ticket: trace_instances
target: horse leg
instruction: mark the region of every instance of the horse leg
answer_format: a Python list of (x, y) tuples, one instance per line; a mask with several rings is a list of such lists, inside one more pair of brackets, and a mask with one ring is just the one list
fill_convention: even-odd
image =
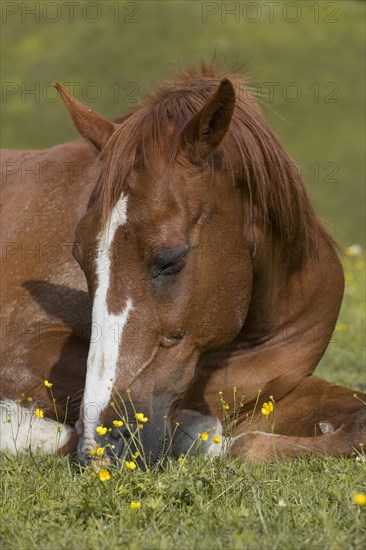
[[(13, 369), (4, 369), (1, 385), (2, 394), (0, 404), (0, 450), (13, 454), (30, 450), (34, 451), (38, 449), (50, 454), (56, 453), (65, 454), (76, 451), (78, 438), (74, 425), (78, 418), (84, 385), (88, 344), (66, 329), (57, 332), (48, 334), (49, 338), (45, 338), (40, 342), (34, 343), (30, 342), (28, 350), (24, 355), (27, 367), (23, 369), (23, 382), (17, 378), (17, 371)], [(45, 379), (52, 381), (52, 388), (47, 388), (44, 383)], [(39, 416), (35, 414), (38, 408)]]
[(246, 460), (253, 461), (259, 459), (268, 460), (290, 458), (297, 458), (302, 456), (325, 455), (336, 457), (348, 457), (357, 452), (361, 452), (366, 446), (366, 395), (346, 388), (329, 383), (314, 376), (307, 377), (291, 392), (274, 404), (274, 414), (267, 418), (259, 411), (254, 414), (253, 423), (249, 426), (247, 421), (238, 424), (234, 432), (230, 452), (231, 456), (240, 456)]

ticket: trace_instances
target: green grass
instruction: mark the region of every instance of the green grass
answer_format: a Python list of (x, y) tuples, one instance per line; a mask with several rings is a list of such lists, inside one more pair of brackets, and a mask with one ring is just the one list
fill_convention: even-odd
[[(366, 507), (356, 505), (352, 497), (358, 492), (366, 493), (366, 461), (317, 458), (255, 465), (228, 459), (187, 458), (180, 462), (170, 462), (165, 469), (145, 472), (111, 469), (111, 480), (101, 482), (92, 469), (81, 470), (69, 457), (52, 457), (39, 455), (11, 457), (4, 454), (0, 458), (0, 481), (3, 498), (0, 521), (3, 548), (24, 550), (39, 549), (142, 549), (274, 549), (363, 549), (366, 544)], [(365, 374), (362, 352), (364, 348), (364, 308), (363, 281), (366, 263), (358, 256), (345, 258), (347, 286), (344, 303), (335, 336), (319, 368), (319, 373), (332, 381), (364, 390)], [(131, 502), (140, 502), (139, 510), (130, 509)], [(278, 505), (281, 498), (286, 506)]]
[[(171, 463), (164, 471), (147, 474), (140, 471), (112, 472), (112, 479), (101, 483), (95, 473), (89, 470), (81, 472), (66, 459), (36, 456), (32, 458), (3, 459), (1, 477), (4, 499), (2, 524), (3, 548), (24, 549), (83, 549), (118, 548), (181, 549), (190, 548), (257, 549), (330, 548), (334, 549), (363, 548), (366, 542), (366, 507), (361, 508), (354, 503), (352, 494), (364, 490), (365, 464), (349, 460), (326, 459), (254, 466), (227, 460), (206, 461), (202, 459), (188, 459), (183, 463)], [(131, 501), (141, 502), (141, 508), (135, 511), (130, 508)], [(287, 506), (281, 507), (278, 503), (281, 498)]]
[(363, 257), (345, 255), (343, 259), (343, 265), (345, 273), (345, 293), (340, 313), (333, 336), (325, 354), (316, 371), (318, 375), (330, 381), (356, 389), (366, 391), (366, 377), (365, 354), (366, 340), (365, 313), (366, 309), (365, 296), (365, 261)]

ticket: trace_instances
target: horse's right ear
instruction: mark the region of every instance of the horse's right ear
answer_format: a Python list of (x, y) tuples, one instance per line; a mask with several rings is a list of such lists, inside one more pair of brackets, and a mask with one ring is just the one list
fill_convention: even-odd
[(58, 91), (64, 103), (68, 110), (77, 129), (82, 136), (97, 149), (98, 152), (102, 150), (111, 136), (117, 128), (117, 125), (87, 107), (70, 95), (66, 89), (59, 82), (54, 82), (53, 85)]

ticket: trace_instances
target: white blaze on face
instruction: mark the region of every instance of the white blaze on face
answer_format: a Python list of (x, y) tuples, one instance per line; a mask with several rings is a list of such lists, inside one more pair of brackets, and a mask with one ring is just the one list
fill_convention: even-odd
[(126, 300), (126, 305), (120, 314), (110, 314), (108, 309), (107, 298), (110, 281), (110, 271), (113, 240), (118, 227), (126, 223), (127, 217), (127, 198), (122, 195), (114, 208), (106, 228), (98, 237), (98, 243), (96, 259), (96, 267), (97, 287), (94, 298), (92, 313), (92, 331), (91, 342), (88, 356), (86, 380), (84, 395), (84, 447), (85, 451), (95, 446), (95, 428), (98, 423), (101, 411), (108, 405), (113, 384), (115, 380), (117, 364), (120, 350), (123, 332), (132, 304), (131, 300)]

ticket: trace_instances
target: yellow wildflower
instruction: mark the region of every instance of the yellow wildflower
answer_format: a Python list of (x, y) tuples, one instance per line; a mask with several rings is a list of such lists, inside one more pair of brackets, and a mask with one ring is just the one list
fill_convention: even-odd
[(101, 482), (107, 481), (111, 479), (111, 475), (109, 471), (105, 469), (101, 469), (99, 472), (99, 478)]
[(136, 464), (132, 461), (126, 461), (125, 464), (128, 469), (132, 471), (136, 468)]
[(208, 432), (203, 432), (200, 437), (202, 441), (207, 441), (209, 439), (209, 435)]
[(102, 426), (98, 426), (96, 429), (96, 433), (100, 436), (102, 436), (106, 434), (107, 432), (107, 428)]
[(130, 508), (134, 510), (142, 508), (141, 507), (141, 506), (140, 502), (131, 502), (130, 504)]
[(362, 493), (355, 493), (353, 497), (356, 504), (360, 506), (365, 506), (366, 504), (366, 494)]
[(181, 456), (177, 459), (178, 461), (179, 462), (183, 462), (184, 458)]
[(219, 435), (215, 435), (213, 438), (213, 443), (217, 444), (221, 442), (221, 436)]
[(32, 402), (33, 398), (32, 397), (28, 397), (27, 401), (30, 402)]
[(361, 255), (362, 251), (362, 249), (361, 245), (357, 244), (355, 244), (350, 246), (345, 249), (345, 253), (349, 256), (357, 256)]
[(132, 454), (134, 453), (131, 453), (131, 458), (134, 459), (138, 458), (139, 454), (139, 453), (137, 450), (136, 453)]
[(140, 422), (147, 422), (148, 420), (148, 418), (142, 413), (136, 413), (136, 415), (135, 416), (139, 423)]
[(263, 403), (261, 410), (261, 413), (266, 416), (268, 416), (273, 412), (274, 408), (274, 406), (272, 401), (267, 402)]
[(48, 380), (44, 380), (44, 385), (48, 388), (52, 388), (53, 384), (54, 383), (49, 382)]
[(44, 416), (44, 411), (42, 409), (38, 408), (37, 409), (36, 407), (35, 412), (36, 417), (41, 418), (45, 417)]
[(114, 420), (113, 423), (114, 426), (118, 428), (123, 426), (123, 421), (121, 420)]
[(98, 455), (96, 456), (102, 456), (104, 454), (105, 448), (106, 447), (98, 447), (95, 449), (91, 450), (89, 454), (92, 456)]
[(225, 410), (229, 410), (230, 407), (228, 403), (224, 403), (226, 404), (224, 406)]

